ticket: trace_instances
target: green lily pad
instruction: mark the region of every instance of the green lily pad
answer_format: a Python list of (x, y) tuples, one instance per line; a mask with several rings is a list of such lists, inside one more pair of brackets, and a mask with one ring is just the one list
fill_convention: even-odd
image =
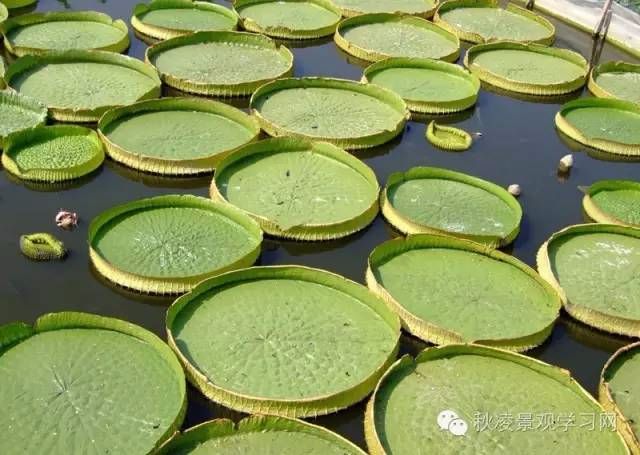
[(480, 86), (479, 79), (458, 65), (431, 59), (403, 58), (389, 58), (373, 64), (366, 68), (363, 75), (363, 82), (370, 82), (389, 89), (399, 94), (405, 101), (412, 112), (431, 114), (441, 114), (458, 112), (470, 108), (476, 103)]
[(76, 179), (95, 171), (104, 162), (104, 154), (103, 145), (96, 132), (88, 128), (72, 125), (57, 125), (53, 126), (42, 126), (13, 134), (5, 141), (4, 152), (2, 156), (2, 165), (7, 171), (21, 179), (25, 180), (45, 182), (57, 182)]
[(481, 44), (471, 47), (464, 58), (464, 65), (483, 82), (501, 89), (518, 93), (540, 96), (552, 96), (570, 93), (579, 89), (586, 83), (588, 70), (586, 60), (578, 53), (564, 49), (548, 47), (542, 45), (511, 42), (494, 42), (496, 43)]
[(0, 148), (3, 148), (7, 135), (44, 124), (47, 117), (47, 108), (40, 103), (28, 97), (17, 94), (4, 91), (0, 91)]
[(472, 136), (464, 130), (446, 125), (442, 125), (438, 124), (434, 121), (429, 123), (426, 132), (426, 136), (430, 143), (441, 149), (453, 151), (464, 151), (469, 149), (472, 144)]
[(341, 13), (330, 0), (238, 0), (233, 3), (235, 9), (241, 18), (244, 29), (269, 36), (288, 39), (312, 39), (332, 35), (335, 31), (337, 25), (341, 18)]
[(522, 216), (522, 210), (516, 199), (501, 187), (490, 182), (464, 174), (443, 169), (426, 167), (415, 167), (404, 173), (395, 173), (390, 176), (382, 193), (381, 205), (383, 215), (396, 228), (406, 234), (429, 233), (443, 233), (497, 246), (511, 243), (519, 233), (519, 227)]
[(52, 51), (39, 55), (27, 55), (16, 60), (8, 69), (5, 76), (7, 84), (19, 93), (30, 96), (48, 106), (52, 117), (59, 121), (82, 122), (96, 122), (106, 110), (116, 106), (131, 104), (140, 100), (159, 97), (161, 83), (154, 68), (136, 59), (106, 51), (70, 50), (72, 51)]
[(20, 236), (20, 250), (25, 256), (33, 260), (40, 261), (59, 260), (65, 257), (66, 251), (64, 244), (52, 235), (47, 233), (35, 233), (33, 234), (27, 234)]
[(9, 10), (16, 9), (24, 8), (32, 5), (36, 3), (38, 1), (36, 0), (3, 0), (2, 2)]
[(376, 0), (332, 0), (335, 5), (341, 10), (343, 16), (348, 17), (371, 13), (382, 13), (409, 14), (429, 18), (433, 15), (439, 2), (438, 0), (388, 0), (384, 1)]
[(184, 374), (171, 350), (157, 337), (141, 327), (119, 320), (82, 313), (58, 313), (41, 316), (32, 327), (22, 323), (0, 326), (0, 405), (4, 411), (0, 414), (0, 425), (5, 431), (0, 441), (0, 453), (45, 453), (51, 455), (67, 455), (71, 453), (107, 453), (148, 454), (165, 441), (180, 427), (186, 410), (186, 388)]
[(633, 453), (640, 453), (640, 383), (638, 379), (640, 375), (640, 343), (634, 343), (621, 348), (612, 356), (603, 369), (599, 389), (599, 401), (605, 408), (616, 413), (618, 428)]
[(365, 455), (363, 451), (345, 439), (321, 427), (297, 420), (271, 416), (249, 416), (236, 423), (226, 419), (213, 420), (196, 426), (175, 437), (161, 449), (158, 455), (205, 455), (214, 453), (220, 455), (270, 453), (281, 455), (297, 455), (301, 453), (308, 455)]
[(227, 205), (217, 204), (205, 198), (186, 195), (168, 195), (135, 201), (109, 209), (95, 218), (89, 227), (90, 257), (97, 270), (109, 280), (123, 286), (146, 293), (165, 294), (176, 294), (188, 291), (205, 278), (227, 271), (252, 265), (259, 255), (262, 238), (262, 232), (256, 222), (240, 211)]
[(230, 408), (244, 412), (294, 417), (313, 416), (334, 412), (358, 402), (371, 392), (381, 375), (392, 362), (397, 352), (400, 326), (396, 316), (386, 307), (383, 301), (369, 292), (365, 287), (325, 271), (292, 266), (278, 267), (255, 267), (218, 276), (200, 283), (192, 292), (176, 300), (167, 313), (167, 328), (170, 344), (185, 366), (189, 380), (209, 398)]
[[(444, 347), (426, 349), (414, 360), (409, 357), (401, 358), (383, 377), (368, 405), (365, 422), (365, 435), (370, 452), (376, 454), (384, 453), (422, 455), (437, 453), (457, 454), (468, 453), (599, 453), (613, 455), (624, 455), (629, 453), (620, 434), (609, 426), (600, 424), (607, 416), (602, 408), (566, 371), (534, 359), (505, 351), (473, 345), (452, 345)], [(594, 428), (588, 427), (593, 420)]]
[(371, 147), (385, 143), (401, 133), (409, 116), (405, 103), (398, 95), (384, 88), (341, 79), (319, 78), (292, 78), (275, 81), (259, 88), (251, 98), (251, 109), (259, 120), (263, 130), (272, 136), (291, 136), (329, 142), (346, 149), (355, 149)]
[(218, 31), (216, 32), (199, 32), (189, 35), (170, 39), (149, 47), (146, 52), (146, 60), (157, 68), (163, 81), (171, 87), (191, 93), (220, 96), (248, 96), (259, 87), (269, 81), (287, 76), (292, 72), (293, 56), (285, 46), (278, 45), (268, 37), (247, 33)]
[(0, 3), (0, 24), (1, 24), (8, 19), (9, 15), (9, 13), (7, 7), (2, 3)]
[(203, 1), (181, 0), (153, 0), (147, 4), (139, 4), (134, 7), (131, 23), (135, 30), (144, 35), (159, 39), (168, 39), (200, 31), (236, 30), (238, 22), (238, 16), (231, 10), (220, 5)]
[(434, 22), (453, 33), (462, 40), (474, 43), (482, 43), (491, 41), (504, 40), (519, 42), (531, 42), (548, 45), (553, 43), (555, 35), (555, 27), (546, 19), (525, 9), (512, 4), (507, 4), (506, 8), (501, 8), (498, 0), (454, 0), (443, 3), (439, 8), (434, 18)]
[(640, 65), (620, 61), (618, 62), (609, 62), (601, 64), (594, 68), (590, 75), (588, 88), (594, 95), (604, 98), (616, 98), (640, 104)]
[(320, 240), (344, 237), (362, 229), (373, 221), (377, 215), (379, 187), (374, 171), (356, 158), (335, 146), (327, 143), (315, 143), (308, 140), (283, 137), (251, 144), (233, 153), (221, 162), (217, 170), (211, 188), (211, 199), (227, 202), (245, 211), (258, 221), (266, 232), (271, 235), (302, 240)]
[(122, 52), (129, 48), (128, 28), (122, 20), (114, 20), (108, 15), (92, 11), (80, 12), (56, 12), (34, 13), (17, 16), (6, 22), (1, 29), (5, 39), (5, 45), (10, 53), (19, 56), (30, 54), (40, 54), (47, 51), (54, 50), (60, 51), (77, 49)]
[(218, 102), (203, 99), (173, 98), (165, 98), (160, 100), (149, 100), (112, 110), (102, 117), (98, 125), (98, 130), (107, 148), (107, 153), (115, 160), (135, 169), (167, 175), (188, 175), (213, 171), (222, 158), (235, 149), (252, 141), (260, 134), (260, 128), (257, 121), (240, 110)]
[(404, 16), (386, 13), (367, 14), (346, 19), (339, 24), (334, 38), (337, 45), (347, 53), (365, 61), (375, 62), (390, 57), (425, 58), (439, 59), (452, 62), (458, 59), (460, 52), (460, 43), (456, 36), (424, 19), (412, 16)]
[(405, 327), (415, 336), (433, 344), (479, 343), (516, 351), (523, 351), (539, 345), (550, 335), (562, 305), (559, 295), (527, 265), (508, 255), (468, 241), (445, 236), (420, 234), (389, 241), (375, 248), (368, 259), (367, 282), (369, 288), (384, 299), (392, 310), (399, 315)]
[(604, 224), (590, 224), (569, 227), (555, 234), (540, 248), (537, 259), (539, 272), (543, 277), (561, 292), (566, 311), (573, 317), (589, 325), (611, 333), (640, 337), (640, 282), (637, 278), (640, 265), (640, 230), (628, 227)]
[(585, 98), (567, 102), (560, 110), (556, 116), (555, 122), (558, 129), (573, 140), (590, 147), (609, 153), (628, 156), (640, 156), (640, 105), (633, 103), (614, 99), (598, 98)]
[(589, 187), (585, 189), (585, 195), (583, 199), (583, 207), (587, 215), (592, 219), (600, 223), (607, 223), (624, 225), (634, 227), (640, 227), (640, 183), (635, 181), (615, 180), (604, 180), (595, 183)]

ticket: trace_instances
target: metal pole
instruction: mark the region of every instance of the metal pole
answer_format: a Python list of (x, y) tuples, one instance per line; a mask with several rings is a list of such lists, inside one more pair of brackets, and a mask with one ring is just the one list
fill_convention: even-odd
[(610, 23), (610, 18), (613, 0), (606, 0), (606, 1), (603, 7), (601, 17), (595, 30), (593, 36), (596, 37), (602, 35), (606, 36), (608, 31), (608, 27), (607, 20), (609, 15), (609, 21)]
[(606, 42), (606, 38), (608, 33), (612, 18), (613, 12), (612, 5), (614, 0), (607, 0), (603, 8), (601, 18), (596, 28), (593, 33), (594, 42), (590, 61), (589, 62), (589, 71), (598, 64), (601, 55)]
[(528, 0), (525, 6), (527, 10), (533, 10), (535, 6), (535, 0)]

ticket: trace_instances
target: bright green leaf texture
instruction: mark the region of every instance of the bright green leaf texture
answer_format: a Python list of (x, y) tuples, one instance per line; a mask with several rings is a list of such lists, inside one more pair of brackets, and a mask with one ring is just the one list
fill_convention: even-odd
[(47, 110), (45, 106), (30, 98), (16, 94), (4, 91), (0, 91), (0, 147), (2, 147), (5, 139), (9, 134), (31, 128), (45, 123), (47, 115)]
[(595, 67), (592, 73), (589, 88), (593, 91), (596, 96), (617, 98), (637, 103), (640, 103), (640, 65), (623, 62), (608, 62)]
[(371, 13), (391, 13), (414, 14), (420, 15), (432, 10), (437, 6), (436, 0), (388, 0), (384, 1), (376, 0), (333, 0), (334, 3), (345, 12), (347, 16), (358, 14)]
[(599, 222), (614, 222), (617, 224), (623, 224), (636, 227), (640, 227), (640, 182), (621, 180), (604, 180), (595, 183), (585, 190), (586, 194), (583, 205), (588, 215)]

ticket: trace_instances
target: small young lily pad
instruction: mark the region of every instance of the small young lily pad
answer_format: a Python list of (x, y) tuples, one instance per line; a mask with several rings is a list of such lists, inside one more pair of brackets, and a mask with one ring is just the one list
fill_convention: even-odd
[(153, 0), (149, 3), (138, 4), (134, 8), (131, 23), (134, 29), (143, 35), (162, 40), (173, 38), (201, 31), (229, 31), (237, 29), (238, 17), (234, 11), (217, 4), (202, 1), (182, 0)]
[(207, 397), (227, 407), (243, 412), (294, 417), (314, 416), (335, 412), (360, 401), (371, 392), (380, 377), (396, 357), (400, 332), (399, 320), (380, 299), (361, 285), (325, 271), (294, 266), (254, 267), (220, 275), (202, 282), (191, 292), (177, 299), (168, 311), (166, 320), (169, 343), (183, 363), (189, 380)]
[(404, 16), (386, 13), (367, 14), (346, 19), (339, 24), (334, 38), (337, 45), (347, 53), (365, 61), (375, 62), (391, 57), (426, 58), (440, 59), (451, 62), (458, 59), (460, 52), (460, 42), (456, 36), (424, 19), (412, 16)]
[(472, 136), (464, 130), (446, 125), (437, 124), (435, 121), (431, 121), (426, 130), (426, 136), (430, 143), (439, 148), (451, 151), (464, 151), (469, 149), (472, 144)]
[(32, 98), (5, 91), (0, 91), (0, 148), (3, 148), (6, 139), (8, 135), (44, 124), (47, 117), (47, 107)]
[(80, 126), (70, 125), (57, 125), (53, 126), (42, 126), (12, 134), (5, 142), (4, 152), (2, 156), (2, 166), (10, 173), (23, 180), (52, 183), (76, 179), (91, 173), (101, 166), (105, 156), (102, 142), (95, 131)]
[(257, 88), (270, 81), (291, 75), (293, 65), (293, 54), (284, 46), (278, 45), (268, 37), (241, 32), (214, 31), (216, 32), (200, 32), (167, 40), (149, 47), (146, 52), (146, 60), (157, 68), (163, 81), (169, 86), (182, 91), (204, 95), (225, 96), (247, 96), (252, 94)]
[(343, 16), (350, 17), (372, 13), (391, 13), (399, 15), (414, 15), (426, 18), (432, 17), (439, 3), (439, 0), (387, 0), (383, 1), (379, 0), (332, 0), (335, 5), (341, 10)]
[(33, 13), (17, 16), (9, 20), (3, 25), (2, 30), (5, 40), (5, 46), (10, 53), (19, 56), (30, 54), (40, 54), (47, 51), (56, 50), (60, 51), (77, 49), (92, 50), (101, 50), (115, 52), (124, 52), (129, 46), (128, 29), (125, 23), (119, 19), (114, 21), (109, 15), (92, 11), (82, 11), (80, 12), (55, 12)]
[(569, 227), (553, 235), (540, 249), (537, 256), (538, 270), (542, 277), (558, 290), (562, 296), (564, 307), (568, 314), (586, 324), (608, 332), (640, 338), (640, 283), (637, 272), (640, 265), (640, 229), (608, 224), (586, 224)]
[(60, 260), (66, 255), (66, 250), (64, 244), (52, 235), (47, 233), (35, 233), (33, 234), (25, 234), (20, 237), (20, 250), (25, 256), (33, 260), (40, 261)]
[(503, 188), (490, 182), (464, 174), (444, 169), (425, 167), (415, 167), (406, 172), (391, 174), (381, 195), (381, 206), (384, 217), (397, 229), (405, 234), (430, 233), (446, 234), (469, 239), (494, 246), (506, 245), (512, 242), (519, 233), (519, 227), (522, 216), (522, 210), (517, 200)]
[(623, 225), (633, 227), (640, 227), (640, 182), (620, 180), (605, 180), (597, 182), (585, 189), (585, 195), (583, 199), (583, 207), (586, 213), (590, 218), (599, 223), (606, 223)]
[(591, 71), (588, 88), (595, 96), (605, 98), (615, 98), (637, 103), (640, 103), (640, 65), (619, 61), (617, 62), (609, 62), (598, 65)]

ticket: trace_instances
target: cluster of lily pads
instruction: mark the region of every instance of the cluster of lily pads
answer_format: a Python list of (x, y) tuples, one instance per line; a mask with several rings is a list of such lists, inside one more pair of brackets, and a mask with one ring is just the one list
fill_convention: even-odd
[[(459, 437), (434, 425), (438, 412), (451, 408), (470, 423), (476, 410), (598, 414), (610, 409), (619, 418), (618, 431), (590, 431), (577, 425), (554, 435), (553, 451), (619, 454), (639, 451), (640, 391), (640, 344), (631, 345), (616, 353), (603, 372), (598, 403), (564, 371), (517, 353), (539, 346), (550, 334), (562, 308), (575, 319), (604, 331), (640, 338), (640, 182), (614, 180), (597, 182), (584, 190), (583, 210), (594, 224), (574, 225), (553, 235), (538, 251), (538, 272), (498, 249), (517, 238), (523, 213), (515, 197), (499, 185), (446, 169), (420, 167), (392, 174), (381, 190), (372, 168), (345, 151), (378, 146), (401, 134), (408, 119), (462, 111), (474, 107), (481, 87), (529, 96), (559, 96), (587, 86), (595, 96), (564, 104), (556, 118), (557, 128), (572, 139), (606, 153), (640, 157), (640, 66), (621, 62), (604, 63), (589, 73), (586, 60), (575, 52), (553, 47), (555, 28), (545, 19), (515, 5), (502, 9), (495, 0), (394, 0), (236, 0), (233, 9), (191, 0), (157, 0), (134, 7), (130, 24), (149, 45), (144, 62), (118, 54), (129, 47), (127, 24), (95, 12), (29, 13), (3, 21), (5, 48), (14, 58), (1, 78), (8, 90), (0, 92), (0, 141), (3, 169), (18, 179), (49, 184), (77, 179), (98, 169), (106, 155), (130, 168), (174, 177), (214, 172), (209, 198), (173, 195), (143, 199), (108, 209), (93, 220), (89, 228), (90, 259), (96, 270), (110, 281), (138, 292), (178, 296), (166, 313), (168, 345), (144, 329), (126, 322), (82, 313), (49, 313), (30, 325), (15, 323), (0, 327), (1, 453), (258, 453), (266, 447), (273, 453), (362, 454), (361, 450), (339, 436), (298, 419), (332, 413), (369, 397), (364, 426), (370, 453), (461, 453), (549, 446), (548, 433), (485, 431)], [(255, 267), (264, 235), (306, 242), (342, 238), (366, 228), (380, 213), (403, 237), (380, 244), (368, 257), (366, 287), (329, 272), (297, 266)], [(320, 77), (293, 78), (293, 54), (277, 39), (313, 39), (330, 35), (349, 56), (369, 62), (360, 82)], [(179, 433), (186, 409), (185, 378), (212, 401), (252, 415), (238, 423), (219, 419)], [(425, 132), (427, 139), (445, 150), (466, 150), (474, 139), (465, 131), (431, 122)], [(19, 239), (24, 253), (36, 259), (61, 258), (65, 248), (51, 236), (36, 233)], [(397, 356), (401, 329), (434, 345), (414, 359)], [(249, 114), (221, 102), (185, 94), (221, 97), (251, 96)], [(45, 126), (47, 118), (60, 122), (97, 123), (97, 130), (71, 124)], [(460, 40), (473, 43), (459, 67)], [(160, 98), (162, 83), (182, 96)]]

